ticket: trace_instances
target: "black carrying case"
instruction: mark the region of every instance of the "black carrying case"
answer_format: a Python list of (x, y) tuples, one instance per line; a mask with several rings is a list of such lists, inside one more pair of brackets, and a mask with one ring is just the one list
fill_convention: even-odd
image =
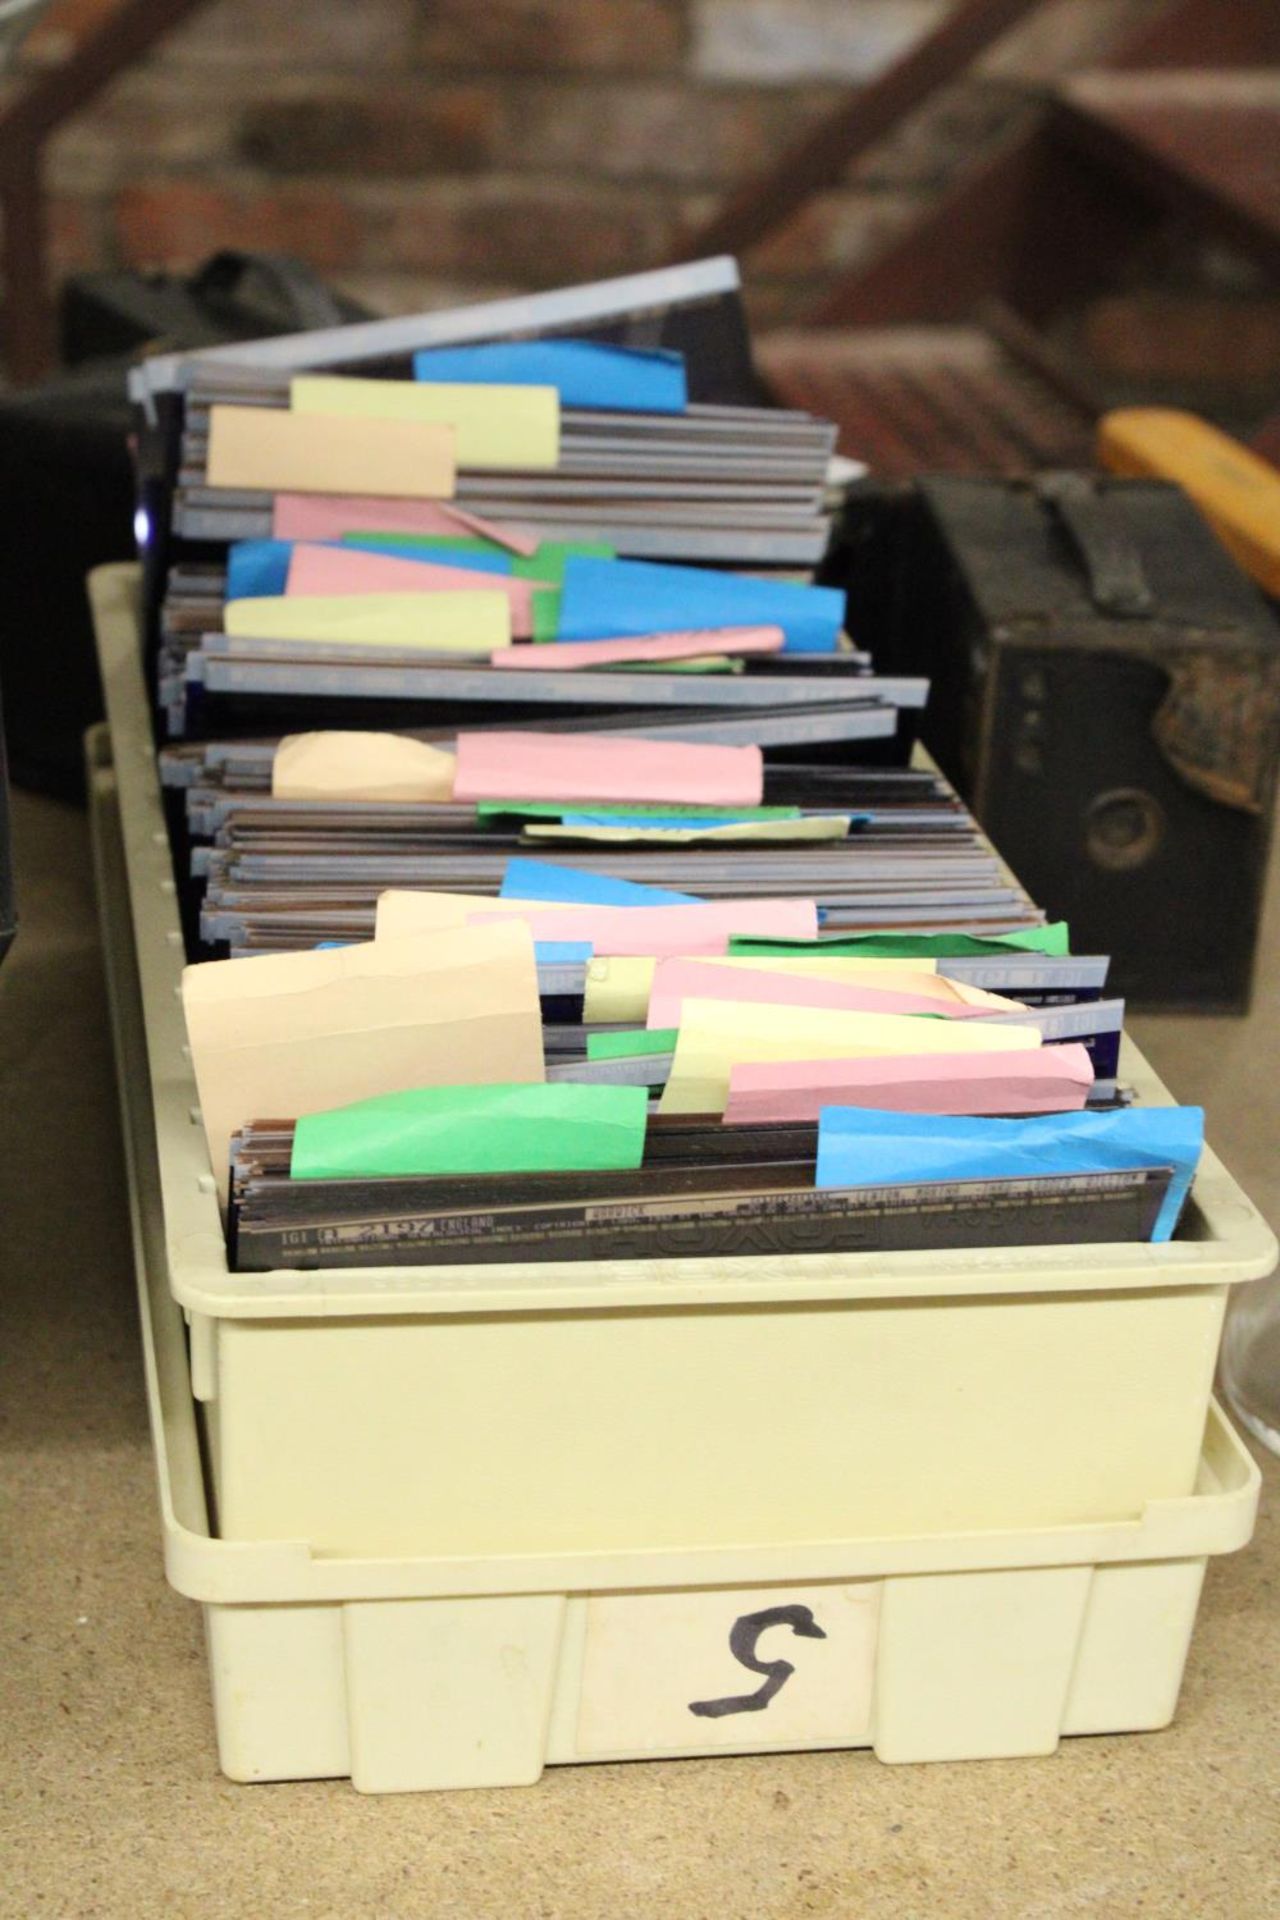
[(0, 963), (4, 960), (16, 934), (16, 909), (14, 889), (12, 832), (3, 727), (0, 722)]
[(369, 317), (367, 308), (326, 287), (308, 267), (286, 255), (222, 250), (187, 277), (158, 272), (108, 271), (74, 275), (63, 285), (59, 306), (60, 352), (67, 367), (110, 356), (128, 356), (157, 341), (170, 341), (192, 350), (238, 340), (250, 340), (285, 331), (321, 328)]
[(83, 732), (103, 714), (85, 584), (87, 571), (102, 563), (135, 555), (136, 477), (128, 443), (133, 423), (126, 388), (129, 361), (125, 349), (162, 336), (173, 346), (199, 347), (223, 340), (339, 323), (364, 314), (349, 301), (333, 296), (307, 269), (277, 258), (222, 253), (186, 281), (136, 275), (105, 276), (78, 283), (67, 296), (63, 319), (76, 353), (95, 356), (39, 386), (0, 397), (0, 506), (8, 536), (0, 590), (0, 683), (4, 688), (10, 765), (14, 783), (69, 799), (83, 796)]
[(926, 672), (934, 682), (920, 734), (1034, 898), (1070, 924), (1074, 951), (1111, 953), (1114, 989), (1140, 1008), (1240, 1013), (1247, 1010), (1265, 879), (1280, 742), (1280, 633), (1266, 603), (1178, 488), (1162, 483), (1049, 473), (1026, 482), (936, 477), (909, 487), (856, 489), (824, 573), (849, 591), (851, 629), (888, 672)]

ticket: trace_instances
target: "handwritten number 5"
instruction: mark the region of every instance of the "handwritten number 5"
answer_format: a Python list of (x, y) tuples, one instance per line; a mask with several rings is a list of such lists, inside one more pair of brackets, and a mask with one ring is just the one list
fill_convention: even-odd
[(736, 1660), (750, 1671), (767, 1676), (755, 1693), (690, 1703), (689, 1712), (701, 1717), (717, 1718), (733, 1714), (763, 1711), (796, 1670), (788, 1660), (762, 1661), (756, 1658), (757, 1643), (764, 1632), (773, 1626), (789, 1626), (797, 1636), (824, 1640), (827, 1634), (816, 1624), (811, 1610), (804, 1605), (792, 1604), (767, 1609), (742, 1616), (735, 1622), (729, 1637), (730, 1649)]

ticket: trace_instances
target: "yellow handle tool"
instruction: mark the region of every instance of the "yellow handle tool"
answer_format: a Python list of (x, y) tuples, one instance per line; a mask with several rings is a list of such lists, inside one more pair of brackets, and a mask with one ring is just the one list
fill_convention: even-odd
[(1280, 599), (1280, 469), (1195, 414), (1171, 409), (1133, 408), (1112, 411), (1100, 420), (1097, 457), (1104, 468), (1119, 475), (1164, 479), (1178, 484), (1194, 501), (1239, 563), (1267, 594)]

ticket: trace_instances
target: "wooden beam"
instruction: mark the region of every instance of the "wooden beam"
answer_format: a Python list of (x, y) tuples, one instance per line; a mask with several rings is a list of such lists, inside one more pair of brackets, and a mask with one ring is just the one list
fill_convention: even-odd
[(42, 142), (63, 123), (86, 106), (114, 77), (147, 53), (155, 42), (205, 4), (207, 0), (125, 0), (117, 9), (90, 29), (67, 59), (40, 75), (0, 114), (0, 170), (7, 170), (19, 155)]
[(1261, 457), (1280, 467), (1280, 411), (1270, 415), (1253, 433), (1249, 443), (1253, 451)]
[(1275, 190), (1280, 139), (1280, 75), (1270, 69), (1259, 72), (1209, 73), (1089, 74), (1060, 89), (1052, 105), (1051, 129), (1062, 145), (1064, 165), (1070, 165), (1072, 151), (1085, 155), (1161, 207), (1244, 251), (1270, 274), (1280, 276), (1280, 208)]
[(205, 4), (207, 0), (125, 0), (114, 12), (91, 29), (66, 61), (35, 78), (0, 114), (0, 213), (3, 217), (4, 312), (3, 340), (6, 369), (14, 381), (29, 382), (49, 370), (55, 360), (55, 342), (45, 240), (41, 160), (44, 143), (63, 124), (90, 103), (119, 73), (142, 57), (157, 40)]
[(968, 170), (935, 207), (863, 268), (839, 281), (805, 323), (820, 326), (882, 326), (906, 321), (936, 323), (970, 320), (989, 299), (1002, 300), (1033, 326), (1044, 324), (1065, 306), (1102, 283), (1154, 216), (1147, 200), (1082, 157), (1068, 164), (1043, 131), (1014, 137), (993, 156)]
[(5, 370), (16, 385), (28, 384), (42, 377), (53, 363), (53, 324), (49, 302), (40, 151), (33, 146), (24, 164), (12, 164), (0, 174), (0, 256), (3, 266), (4, 299), (1, 335)]
[(1087, 371), (1053, 341), (1028, 324), (1023, 317), (1001, 300), (992, 300), (982, 307), (977, 317), (986, 332), (1000, 344), (1012, 359), (1038, 377), (1063, 403), (1094, 420), (1105, 410), (1104, 396)]
[(674, 258), (683, 260), (726, 252), (739, 254), (759, 242), (818, 192), (837, 181), (850, 163), (888, 135), (904, 118), (970, 64), (987, 46), (1041, 4), (1043, 0), (961, 0), (934, 31), (922, 37), (903, 57), (870, 82), (852, 93), (828, 118), (789, 149), (776, 164), (735, 192), (724, 209), (680, 247)]
[[(987, 299), (1001, 300), (1034, 324), (1044, 323), (1066, 301), (1091, 291), (1122, 258), (1128, 242), (1151, 229), (1155, 211), (1133, 186), (1119, 182), (1110, 190), (1099, 162), (1054, 160), (1041, 120), (960, 175), (936, 206), (868, 261), (840, 277), (805, 322), (820, 326), (968, 319)], [(1097, 68), (1103, 71), (1186, 58), (1191, 45), (1225, 46), (1241, 29), (1223, 26), (1224, 0), (1171, 0), (1156, 20), (1141, 22)], [(1276, 0), (1239, 0), (1240, 13), (1258, 30), (1280, 13)], [(1079, 183), (1069, 188), (1061, 176), (1070, 166)], [(1232, 15), (1238, 0), (1225, 0), (1225, 15)]]
[(1115, 56), (1105, 63), (1109, 69), (1125, 70), (1252, 67), (1280, 64), (1280, 9), (1273, 0), (1181, 0), (1132, 33)]

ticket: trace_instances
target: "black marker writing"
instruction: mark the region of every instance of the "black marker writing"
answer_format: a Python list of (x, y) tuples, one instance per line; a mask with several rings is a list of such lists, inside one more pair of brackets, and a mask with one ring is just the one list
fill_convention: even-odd
[(729, 1637), (730, 1649), (737, 1661), (749, 1670), (767, 1676), (755, 1693), (690, 1703), (689, 1712), (701, 1717), (717, 1718), (733, 1714), (764, 1710), (794, 1672), (794, 1666), (784, 1659), (764, 1663), (755, 1657), (759, 1637), (772, 1626), (788, 1626), (799, 1636), (825, 1640), (826, 1634), (816, 1623), (810, 1608), (792, 1603), (742, 1616), (735, 1622)]

